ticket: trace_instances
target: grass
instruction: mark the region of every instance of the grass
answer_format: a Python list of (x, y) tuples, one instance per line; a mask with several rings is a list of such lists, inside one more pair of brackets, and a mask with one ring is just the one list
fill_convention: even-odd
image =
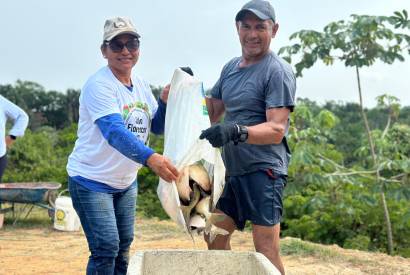
[(332, 258), (337, 256), (334, 252), (327, 248), (322, 246), (292, 238), (285, 238), (281, 243), (281, 254), (285, 255), (312, 256), (319, 257), (326, 259)]
[(137, 222), (140, 220), (144, 220), (144, 223), (139, 224), (139, 230), (144, 231), (142, 232), (159, 233), (173, 233), (177, 234), (181, 232), (181, 229), (177, 227), (175, 223), (169, 223), (169, 220), (161, 220), (157, 218), (147, 218), (143, 216), (142, 216), (137, 213)]
[[(53, 224), (52, 219), (49, 217), (47, 209), (36, 206), (35, 205), (29, 215), (25, 218), (28, 211), (32, 205), (21, 204), (16, 202), (14, 205), (14, 217), (12, 211), (4, 213), (4, 220), (3, 229), (8, 229), (15, 228), (13, 229), (22, 228), (29, 228), (48, 227)], [(7, 208), (13, 206), (10, 204), (2, 203), (2, 208)], [(17, 221), (15, 218), (17, 215)], [(14, 221), (16, 223), (13, 225)]]
[[(315, 258), (325, 262), (347, 262), (353, 265), (369, 265), (374, 264), (374, 261), (370, 260), (367, 258), (359, 258), (355, 256), (347, 255), (334, 249), (335, 246), (327, 246), (308, 242), (298, 239), (287, 237), (281, 241), (281, 254), (285, 256), (315, 257)], [(362, 251), (360, 252), (366, 253), (366, 251)], [(344, 249), (339, 251), (345, 251)]]

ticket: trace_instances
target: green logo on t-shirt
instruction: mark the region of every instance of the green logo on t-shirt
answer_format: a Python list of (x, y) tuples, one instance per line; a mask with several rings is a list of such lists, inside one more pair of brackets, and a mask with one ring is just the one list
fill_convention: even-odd
[(148, 105), (140, 102), (135, 102), (137, 103), (132, 103), (124, 105), (123, 110), (123, 114), (122, 114), (126, 128), (145, 144), (147, 143), (149, 135), (150, 129), (151, 120)]

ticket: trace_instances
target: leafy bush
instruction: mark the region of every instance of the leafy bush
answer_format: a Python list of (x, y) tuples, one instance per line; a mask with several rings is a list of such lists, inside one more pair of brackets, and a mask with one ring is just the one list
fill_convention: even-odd
[(8, 154), (8, 165), (3, 180), (5, 182), (10, 182), (53, 181), (61, 183), (66, 189), (67, 179), (66, 167), (68, 156), (73, 147), (75, 138), (76, 124), (61, 131), (57, 131), (49, 127), (42, 127), (33, 132), (27, 129), (25, 136), (16, 140)]

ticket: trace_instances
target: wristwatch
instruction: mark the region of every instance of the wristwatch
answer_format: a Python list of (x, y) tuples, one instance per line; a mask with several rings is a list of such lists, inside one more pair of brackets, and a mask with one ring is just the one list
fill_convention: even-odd
[(238, 130), (239, 128), (238, 135), (238, 141), (241, 142), (246, 142), (248, 138), (248, 131), (247, 127), (242, 125), (238, 125)]
[(238, 125), (236, 123), (236, 125), (238, 132), (238, 133), (235, 139), (233, 141), (235, 146), (236, 144), (237, 146), (238, 142), (245, 142), (248, 138), (248, 130), (246, 126)]

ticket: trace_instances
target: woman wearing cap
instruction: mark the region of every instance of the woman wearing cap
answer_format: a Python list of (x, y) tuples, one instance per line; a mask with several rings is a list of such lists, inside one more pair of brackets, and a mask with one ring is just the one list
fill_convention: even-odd
[(168, 85), (162, 92), (160, 98), (156, 101), (148, 84), (142, 79), (131, 72), (138, 60), (139, 54), (140, 36), (129, 18), (117, 17), (105, 21), (103, 42), (100, 50), (109, 65), (102, 68), (89, 78), (82, 89), (80, 96), (80, 115), (78, 129), (78, 138), (68, 161), (69, 188), (75, 209), (79, 215), (88, 243), (91, 254), (87, 266), (87, 274), (126, 274), (129, 256), (129, 248), (134, 236), (135, 207), (137, 191), (137, 170), (144, 165), (166, 181), (171, 182), (177, 178), (178, 172), (168, 159), (154, 152), (147, 144), (150, 130), (157, 135), (163, 133), (167, 98), (169, 90)]

